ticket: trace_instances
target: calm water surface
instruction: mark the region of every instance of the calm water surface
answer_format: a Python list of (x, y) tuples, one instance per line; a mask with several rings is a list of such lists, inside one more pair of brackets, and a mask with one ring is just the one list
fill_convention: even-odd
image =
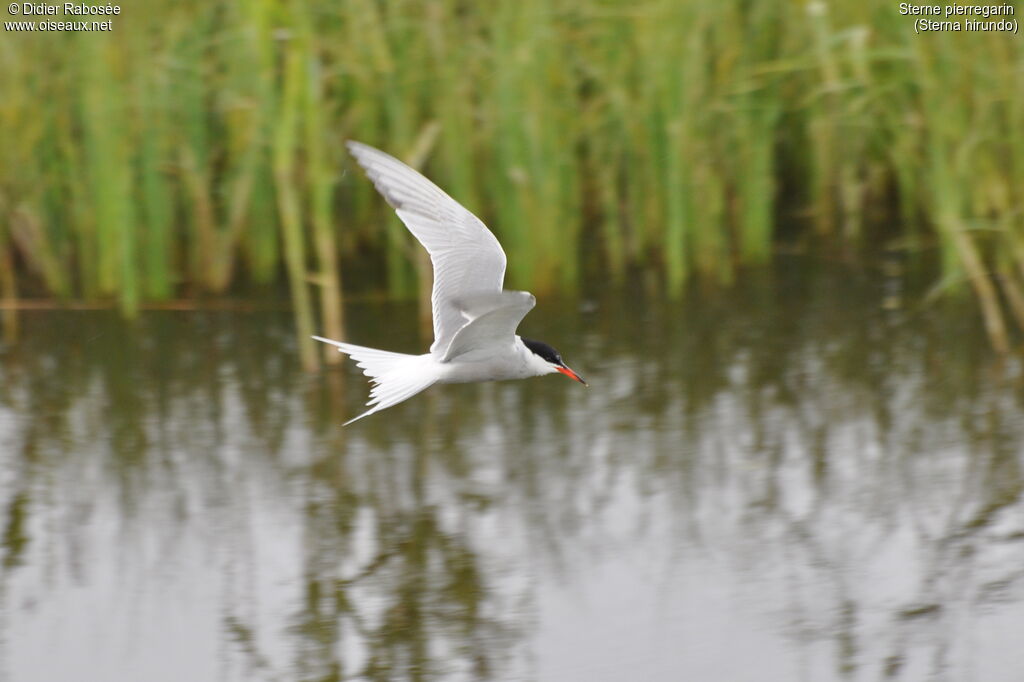
[[(36, 681), (574, 680), (931, 680), (1009, 682), (1024, 679), (1024, 418), (1020, 364), (991, 357), (969, 306), (901, 307), (897, 283), (873, 276), (801, 269), (777, 271), (733, 292), (696, 292), (682, 303), (610, 296), (570, 302), (544, 301), (525, 321), (522, 333), (551, 342), (592, 383), (589, 390), (558, 376), (520, 382), (442, 387), (343, 430), (341, 423), (361, 410), (367, 384), (350, 365), (309, 377), (299, 370), (288, 315), (268, 312), (153, 312), (131, 325), (99, 312), (25, 312), (22, 344), (0, 347), (0, 680)], [(366, 303), (350, 308), (350, 341), (413, 352), (429, 345), (416, 337), (409, 306)]]

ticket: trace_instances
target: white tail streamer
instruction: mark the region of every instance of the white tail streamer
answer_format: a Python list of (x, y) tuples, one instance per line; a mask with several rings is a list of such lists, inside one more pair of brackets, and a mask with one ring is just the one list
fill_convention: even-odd
[(374, 385), (367, 404), (371, 409), (346, 422), (347, 425), (369, 415), (397, 404), (419, 393), (438, 381), (440, 376), (437, 370), (437, 363), (428, 355), (412, 355), (379, 350), (336, 341), (317, 336), (312, 337), (317, 340), (334, 346), (352, 358)]

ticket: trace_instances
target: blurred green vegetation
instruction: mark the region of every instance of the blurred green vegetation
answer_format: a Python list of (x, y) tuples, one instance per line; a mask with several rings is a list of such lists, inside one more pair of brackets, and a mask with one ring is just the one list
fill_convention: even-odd
[(111, 33), (8, 33), (0, 45), (0, 155), (0, 271), (0, 297), (34, 294), (116, 300), (129, 315), (142, 303), (288, 279), (301, 335), (311, 331), (318, 299), (327, 333), (341, 333), (341, 271), (380, 272), (377, 280), (354, 285), (411, 297), (429, 281), (429, 266), (384, 203), (344, 155), (342, 141), (356, 138), (411, 161), (489, 224), (507, 249), (510, 286), (543, 291), (578, 286), (587, 270), (621, 279), (635, 266), (657, 268), (674, 293), (695, 275), (729, 283), (741, 266), (766, 261), (778, 236), (779, 215), (798, 226), (789, 231), (807, 243), (854, 253), (880, 241), (917, 251), (938, 248), (944, 288), (973, 287), (995, 346), (1008, 347), (1009, 318), (1024, 327), (1024, 45), (1019, 36), (1003, 33), (918, 33), (892, 0), (852, 3), (646, 0), (340, 1), (241, 0), (124, 5)]

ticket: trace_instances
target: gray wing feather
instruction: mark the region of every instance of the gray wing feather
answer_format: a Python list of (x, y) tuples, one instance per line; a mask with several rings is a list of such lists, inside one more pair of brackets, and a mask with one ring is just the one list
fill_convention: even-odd
[(429, 253), (434, 271), (432, 298), (433, 325), (435, 338), (430, 350), (437, 355), (445, 354), (455, 334), (467, 322), (455, 300), (475, 295), (501, 292), (506, 265), (506, 258), (500, 244), (484, 223), (424, 176), (392, 156), (361, 143), (349, 140), (347, 147), (371, 180), (410, 231)]
[(449, 361), (474, 351), (484, 351), (500, 344), (511, 344), (518, 326), (527, 313), (535, 306), (536, 300), (531, 293), (519, 291), (505, 291), (498, 294), (493, 294), (470, 297), (462, 302), (463, 315), (469, 320), (454, 336), (442, 361)]

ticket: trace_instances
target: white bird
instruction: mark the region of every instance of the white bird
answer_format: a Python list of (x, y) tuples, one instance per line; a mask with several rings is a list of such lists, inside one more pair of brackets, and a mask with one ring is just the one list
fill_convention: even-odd
[(564, 363), (558, 352), (547, 344), (517, 336), (516, 327), (537, 302), (530, 292), (502, 290), (507, 258), (498, 241), (484, 223), (421, 174), (390, 155), (364, 144), (349, 140), (346, 146), (408, 229), (429, 253), (434, 273), (432, 300), (434, 340), (427, 354), (408, 355), (354, 345), (314, 336), (316, 340), (336, 346), (340, 351), (352, 357), (374, 385), (367, 405), (372, 408), (345, 423), (350, 423), (404, 401), (436, 383), (457, 383), (526, 378), (559, 372), (585, 385), (585, 381)]

